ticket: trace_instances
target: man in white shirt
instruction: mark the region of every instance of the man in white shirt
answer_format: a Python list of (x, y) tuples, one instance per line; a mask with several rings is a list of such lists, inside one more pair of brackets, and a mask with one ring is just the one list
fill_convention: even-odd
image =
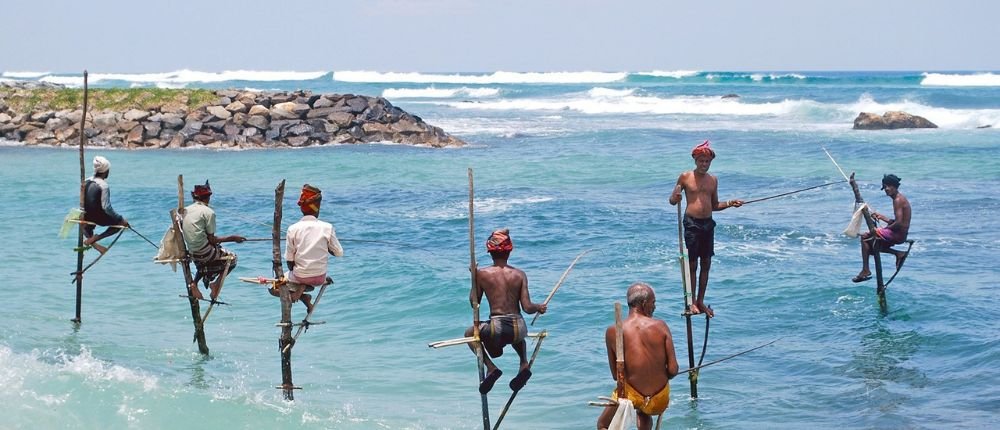
[[(336, 235), (333, 225), (318, 219), (322, 197), (321, 190), (306, 183), (302, 189), (298, 203), (303, 214), (301, 219), (289, 227), (286, 236), (286, 245), (285, 258), (289, 271), (286, 275), (290, 290), (292, 303), (301, 299), (309, 313), (312, 309), (311, 295), (305, 293), (324, 283), (326, 278), (329, 255), (343, 257), (343, 249)], [(269, 292), (275, 296), (279, 296), (279, 290), (273, 289)]]

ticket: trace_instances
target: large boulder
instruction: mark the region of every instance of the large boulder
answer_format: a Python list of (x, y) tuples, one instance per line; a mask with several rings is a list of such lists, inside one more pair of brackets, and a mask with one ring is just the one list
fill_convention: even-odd
[(860, 130), (879, 130), (892, 129), (915, 128), (937, 128), (937, 125), (922, 117), (899, 111), (890, 111), (881, 116), (871, 113), (861, 112), (854, 121), (853, 129)]

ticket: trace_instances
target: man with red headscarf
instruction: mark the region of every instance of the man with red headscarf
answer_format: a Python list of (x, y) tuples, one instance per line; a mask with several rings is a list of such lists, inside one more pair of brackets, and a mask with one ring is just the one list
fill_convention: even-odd
[(192, 193), (193, 203), (185, 208), (182, 225), (183, 236), (188, 250), (197, 268), (197, 274), (194, 281), (189, 287), (191, 296), (200, 300), (204, 297), (196, 285), (203, 276), (210, 284), (210, 298), (214, 301), (218, 296), (220, 288), (220, 282), (227, 263), (229, 268), (226, 275), (236, 267), (237, 259), (236, 254), (221, 247), (222, 242), (233, 242), (240, 243), (246, 240), (243, 236), (235, 235), (216, 237), (216, 217), (215, 212), (209, 205), (212, 194), (210, 183), (206, 180), (205, 185), (195, 185)]
[[(312, 309), (311, 296), (305, 293), (313, 290), (315, 286), (322, 285), (326, 280), (329, 255), (343, 257), (343, 250), (332, 224), (318, 219), (322, 198), (321, 190), (306, 183), (302, 188), (298, 202), (303, 217), (287, 229), (285, 259), (289, 270), (286, 274), (292, 302), (301, 300), (310, 313)], [(272, 289), (268, 291), (274, 296), (279, 296), (279, 290)]]
[[(490, 308), (490, 321), (480, 323), (480, 338), (488, 356), (483, 356), (488, 373), (478, 388), (482, 395), (490, 391), (502, 372), (489, 358), (502, 356), (505, 345), (512, 345), (520, 358), (520, 371), (508, 384), (513, 391), (518, 391), (525, 385), (531, 374), (526, 356), (526, 343), (524, 339), (528, 332), (521, 311), (531, 314), (546, 312), (548, 305), (533, 303), (530, 298), (526, 273), (507, 263), (513, 245), (508, 229), (493, 231), (486, 244), (487, 249), (493, 260), (493, 265), (482, 269), (478, 269), (476, 275), (477, 290), (470, 291), (470, 303), (479, 303), (485, 291)], [(468, 337), (474, 335), (474, 327), (469, 327), (464, 334)]]
[[(685, 242), (690, 260), (689, 264), (692, 281), (698, 280), (698, 293), (689, 310), (693, 314), (705, 313), (710, 317), (714, 316), (713, 310), (704, 303), (711, 265), (711, 258), (714, 254), (714, 229), (716, 224), (712, 217), (712, 212), (743, 205), (743, 201), (738, 199), (720, 202), (718, 196), (718, 179), (707, 172), (716, 155), (710, 146), (710, 142), (707, 140), (693, 148), (691, 155), (695, 162), (695, 168), (680, 175), (669, 199), (671, 205), (678, 205), (682, 198), (681, 194), (682, 190), (687, 201), (683, 222)], [(698, 266), (702, 268), (699, 276)]]

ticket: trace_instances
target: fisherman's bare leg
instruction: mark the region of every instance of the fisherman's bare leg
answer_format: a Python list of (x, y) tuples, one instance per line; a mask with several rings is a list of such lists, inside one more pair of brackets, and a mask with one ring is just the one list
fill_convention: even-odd
[(526, 355), (526, 341), (522, 340), (513, 344), (512, 345), (514, 349), (518, 355), (520, 360), (520, 370), (524, 370), (528, 369), (529, 365)]
[(214, 301), (218, 297), (221, 290), (221, 286), (222, 276), (220, 276), (213, 282), (211, 282), (209, 286), (210, 290), (210, 299)]
[(707, 290), (711, 265), (711, 256), (700, 257), (701, 265), (701, 272), (698, 279), (699, 284), (698, 289), (698, 293), (696, 302), (699, 310), (706, 313), (708, 317), (714, 317), (714, 313), (711, 308), (705, 305), (704, 300)]
[(307, 310), (307, 314), (312, 312), (313, 310), (313, 305), (311, 299), (311, 295), (307, 294), (301, 294), (301, 299), (302, 303), (306, 306)]
[(854, 279), (864, 278), (870, 276), (871, 274), (869, 263), (869, 259), (871, 254), (871, 242), (869, 233), (861, 234), (861, 244), (862, 268), (858, 275)]
[(597, 430), (605, 430), (609, 428), (618, 407), (614, 406), (606, 406), (599, 417), (597, 421)]
[(198, 287), (197, 282), (193, 282), (188, 285), (189, 291), (190, 296), (191, 296), (197, 299), (202, 300), (203, 296)]
[(637, 410), (636, 413), (636, 425), (639, 430), (648, 430), (652, 429), (652, 423), (653, 425), (652, 417), (642, 412)]

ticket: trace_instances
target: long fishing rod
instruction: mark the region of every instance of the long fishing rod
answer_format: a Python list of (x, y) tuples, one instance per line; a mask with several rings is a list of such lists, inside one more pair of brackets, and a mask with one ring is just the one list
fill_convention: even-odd
[(766, 197), (744, 201), (743, 204), (746, 204), (763, 201), (785, 196), (802, 192), (831, 185), (843, 183), (848, 181), (846, 178), (845, 180), (826, 183), (797, 190)]
[(821, 146), (821, 147), (826, 154), (834, 164), (842, 175), (844, 177), (845, 181), (849, 181), (848, 177), (844, 171), (825, 147)]
[(678, 375), (698, 370), (702, 368), (710, 366), (745, 354), (770, 345), (783, 338), (779, 336), (779, 338), (758, 346), (735, 354), (700, 365), (678, 372)]

